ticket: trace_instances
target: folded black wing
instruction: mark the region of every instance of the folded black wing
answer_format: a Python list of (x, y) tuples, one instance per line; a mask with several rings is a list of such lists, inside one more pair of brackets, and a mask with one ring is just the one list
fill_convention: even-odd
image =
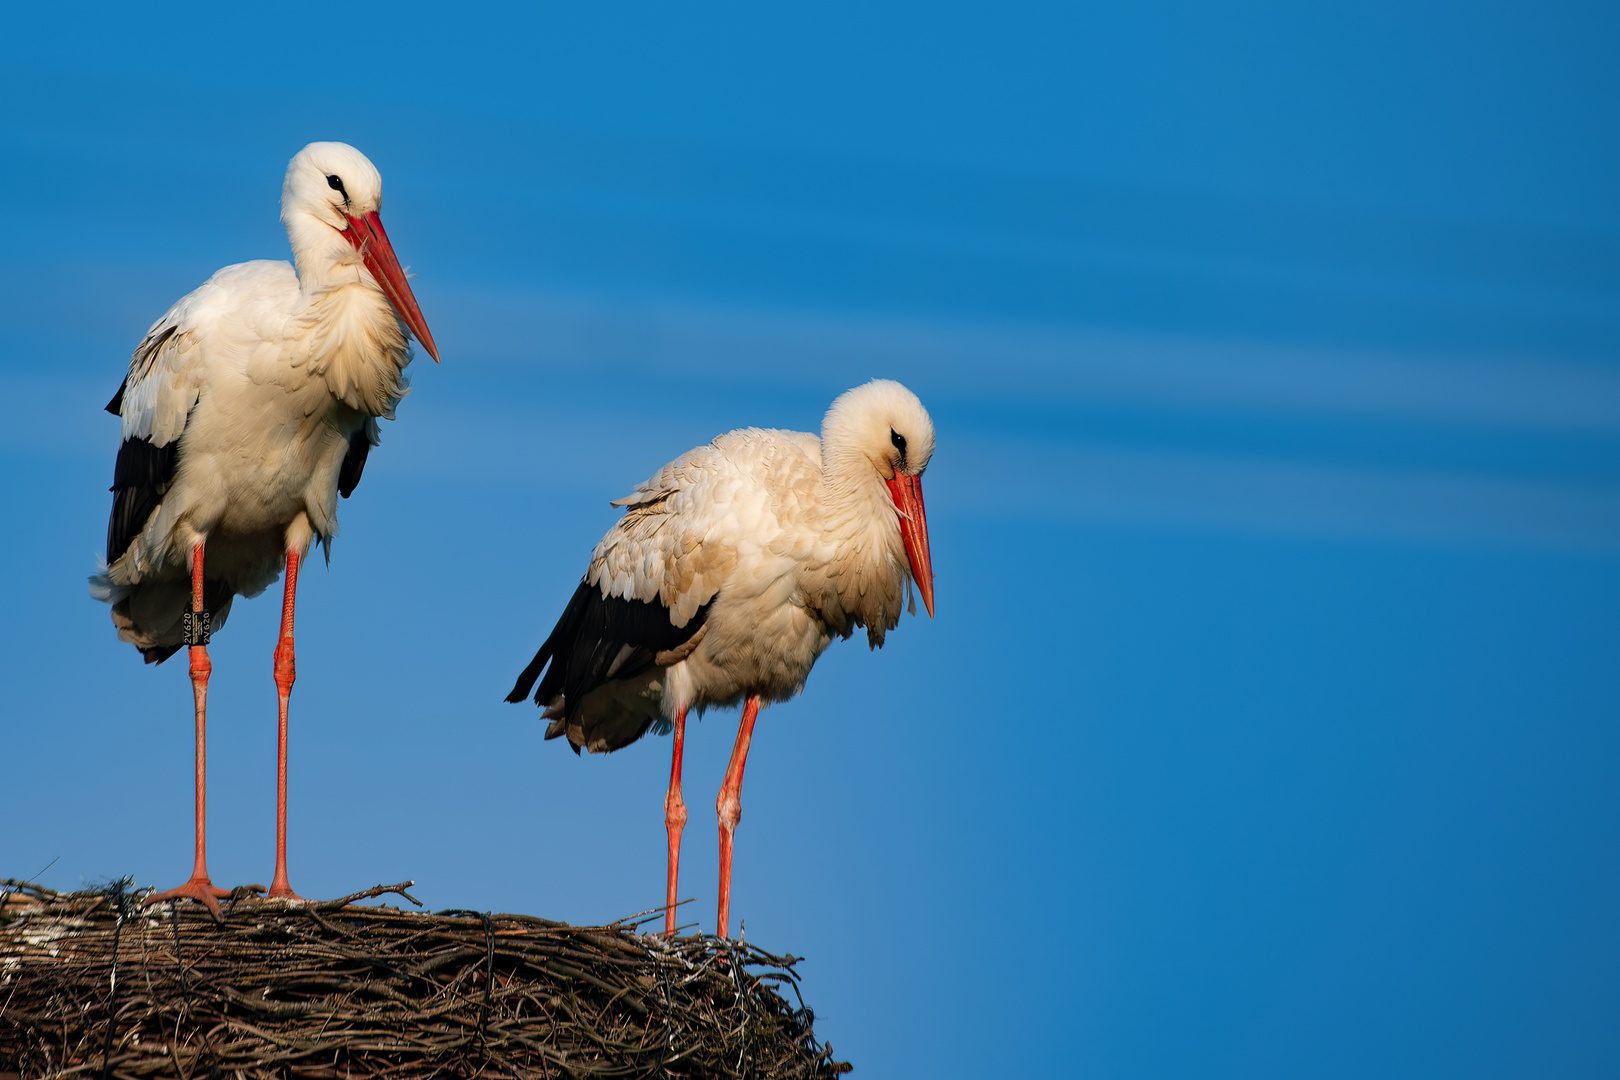
[[(601, 587), (582, 581), (550, 634), (505, 700), (520, 703), (539, 680), (533, 700), (547, 711), (547, 716), (558, 720), (577, 710), (587, 694), (612, 680), (634, 678), (654, 666), (659, 653), (677, 649), (695, 636), (704, 624), (710, 605), (703, 605), (683, 628), (672, 625), (669, 609), (657, 601), (645, 602), (603, 596)], [(561, 734), (563, 726), (555, 723), (547, 738)]]
[(351, 436), (348, 449), (340, 468), (338, 487), (342, 498), (350, 497), (360, 481), (372, 445), (367, 426), (363, 426)]
[(113, 484), (110, 489), (114, 497), (108, 524), (106, 558), (109, 566), (124, 554), (158, 506), (173, 480), (178, 466), (178, 439), (160, 448), (143, 439), (127, 439), (121, 445), (115, 461)]

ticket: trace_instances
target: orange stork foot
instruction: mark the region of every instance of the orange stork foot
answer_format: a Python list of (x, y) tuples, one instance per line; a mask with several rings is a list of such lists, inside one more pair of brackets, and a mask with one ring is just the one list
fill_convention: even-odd
[(231, 891), (214, 886), (206, 876), (194, 876), (185, 883), (174, 888), (148, 896), (142, 903), (150, 905), (169, 900), (190, 899), (205, 905), (216, 919), (222, 918), (218, 901), (231, 895)]
[(291, 902), (304, 902), (305, 898), (293, 891), (285, 878), (281, 877), (273, 882), (267, 894), (267, 899), (274, 900), (283, 900)]

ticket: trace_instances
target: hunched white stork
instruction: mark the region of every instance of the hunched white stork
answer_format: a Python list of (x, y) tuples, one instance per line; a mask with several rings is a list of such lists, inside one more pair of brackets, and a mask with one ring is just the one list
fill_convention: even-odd
[(408, 388), (409, 332), (438, 360), (436, 346), (380, 220), (381, 177), (367, 157), (344, 143), (316, 141), (291, 158), (280, 205), (296, 264), (264, 260), (225, 266), (153, 324), (134, 352), (126, 379), (106, 409), (122, 418), (122, 439), (115, 465), (105, 567), (90, 579), (92, 596), (109, 604), (117, 634), (155, 664), (188, 645), (195, 702), (196, 807), (194, 871), (186, 883), (147, 900), (190, 897), (218, 912), (219, 889), (208, 878), (205, 854), (205, 751), (208, 637), (223, 626), (234, 596), (255, 597), (286, 571), (282, 621), (272, 669), (279, 696), (276, 863), (270, 896), (297, 899), (287, 879), (285, 845), (287, 711), (295, 675), (293, 621), (297, 572), (315, 538), (328, 550), (337, 529), (337, 499), (350, 496), (379, 437), (377, 418), (390, 418)]
[(732, 431), (674, 460), (620, 501), (626, 513), (596, 546), (588, 570), (558, 622), (506, 699), (521, 703), (539, 679), (533, 698), (551, 722), (545, 737), (566, 736), (575, 751), (610, 752), (636, 741), (653, 725), (674, 732), (671, 775), (665, 806), (668, 841), (666, 934), (674, 934), (680, 839), (687, 816), (680, 785), (687, 710), (745, 703), (726, 777), (716, 799), (720, 849), (718, 935), (728, 936), (733, 835), (740, 816), (740, 787), (760, 704), (783, 701), (801, 692), (812, 666), (834, 636), (846, 638), (863, 625), (874, 650), (898, 623), (909, 582), (914, 582), (931, 618), (934, 605), (930, 550), (920, 479), (934, 452), (935, 434), (930, 417), (914, 394), (896, 381), (876, 380), (841, 394), (825, 415), (821, 435), (751, 428)]

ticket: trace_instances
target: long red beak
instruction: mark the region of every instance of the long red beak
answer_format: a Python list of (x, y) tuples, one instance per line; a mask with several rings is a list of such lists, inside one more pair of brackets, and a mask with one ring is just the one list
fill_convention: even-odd
[(362, 216), (349, 216), (351, 226), (346, 234), (398, 313), (412, 333), (436, 362), (440, 360), (436, 346), (402, 268), (375, 210)]
[(913, 578), (922, 597), (926, 610), (932, 619), (934, 612), (933, 579), (931, 566), (929, 542), (920, 477), (898, 474), (887, 482), (894, 502), (899, 512), (902, 535)]

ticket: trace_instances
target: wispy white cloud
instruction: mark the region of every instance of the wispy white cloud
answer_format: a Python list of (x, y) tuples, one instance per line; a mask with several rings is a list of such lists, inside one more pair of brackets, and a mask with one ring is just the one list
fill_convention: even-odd
[(472, 357), (590, 371), (608, 362), (620, 370), (677, 370), (696, 380), (737, 380), (819, 387), (843, 385), (882, 373), (972, 399), (1108, 404), (1372, 418), (1525, 430), (1620, 432), (1620, 368), (1518, 357), (1405, 354), (1103, 332), (1056, 326), (866, 317), (843, 314), (764, 310), (538, 291), (440, 290), (443, 320)]
[[(1305, 455), (1156, 445), (1150, 438), (1116, 446), (1063, 421), (1064, 410), (1120, 406), (1140, 411), (1224, 416), (1240, 426), (1246, 417), (1330, 418), (1340, 423), (1396, 421), (1490, 438), (1493, 434), (1620, 437), (1620, 370), (1517, 358), (1436, 357), (1115, 334), (1063, 327), (862, 317), (535, 290), (463, 290), (433, 289), (434, 326), (445, 346), (446, 364), (384, 433), (389, 468), (433, 482), (494, 482), (611, 498), (674, 452), (710, 436), (715, 416), (687, 416), (668, 399), (672, 387), (684, 387), (687, 402), (724, 391), (744, 413), (789, 392), (800, 426), (814, 427), (816, 403), (874, 374), (901, 378), (950, 415), (952, 431), (930, 475), (930, 500), (944, 512), (1407, 541), (1483, 542), (1620, 550), (1620, 486), (1587, 477), (1515, 475), (1385, 459), (1375, 462), (1304, 460)], [(13, 357), (0, 366), (0, 397), (16, 406), (0, 440), (6, 454), (108, 457), (114, 437), (98, 413), (123, 359), (98, 363), (106, 378), (33, 371)], [(1041, 408), (1056, 424), (1034, 435), (974, 422), (977, 404)], [(571, 388), (566, 400), (494, 389), (553, 376)], [(479, 376), (462, 385), (457, 369)]]
[[(1081, 432), (1053, 432), (1042, 442), (974, 426), (972, 402), (1035, 403), (1045, 407), (1122, 404), (1141, 409), (1310, 417), (1433, 425), (1487, 438), (1494, 432), (1620, 436), (1620, 371), (1522, 359), (1413, 356), (1119, 335), (1058, 328), (874, 319), (538, 293), (448, 296), (447, 315), (469, 329), (470, 358), (565, 371), (590, 379), (599, 371), (609, 395), (570, 417), (548, 415), (544, 435), (529, 423), (523, 402), (502, 405), (501, 439), (525, 443), (511, 460), (547, 460), (544, 444), (581, 445), (628, 413), (654, 420), (608, 458), (592, 455), (592, 473), (638, 475), (631, 459), (672, 434), (659, 400), (625, 392), (638, 380), (686, 379), (702, 385), (828, 393), (879, 373), (899, 377), (935, 397), (955, 398), (958, 439), (942, 448), (929, 488), (939, 505), (971, 514), (1058, 517), (1169, 526), (1408, 541), (1469, 541), (1610, 550), (1620, 548), (1620, 486), (1565, 477), (1536, 478), (1387, 461), (1362, 464), (1087, 442)], [(467, 414), (458, 426), (470, 431), (489, 416)]]
[(931, 475), (930, 506), (946, 505), (971, 516), (1008, 516), (1402, 542), (1482, 543), (1620, 552), (1620, 486), (1530, 481), (1460, 472), (1339, 467), (1312, 463), (1103, 447), (1084, 447), (970, 437), (944, 451)]

